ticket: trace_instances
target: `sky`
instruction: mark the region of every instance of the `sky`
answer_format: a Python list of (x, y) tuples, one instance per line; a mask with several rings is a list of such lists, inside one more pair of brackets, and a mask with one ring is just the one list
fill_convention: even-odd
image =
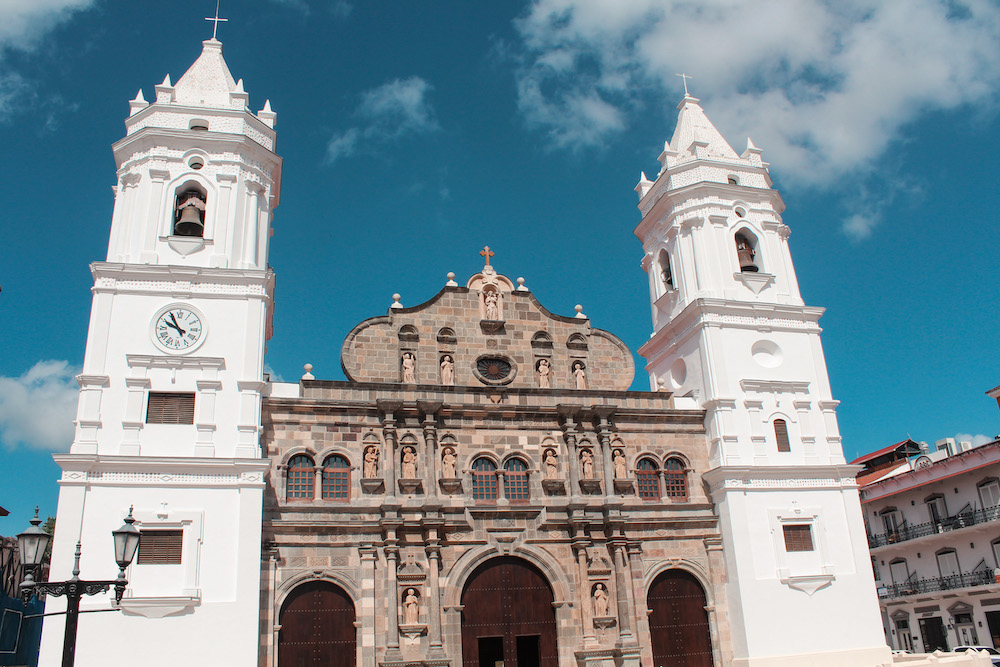
[[(641, 171), (654, 176), (664, 141), (672, 135), (686, 72), (691, 92), (738, 153), (749, 135), (761, 150), (788, 208), (783, 215), (804, 301), (828, 309), (822, 319), (824, 347), (847, 460), (909, 437), (930, 442), (947, 436), (984, 441), (1000, 433), (1000, 409), (984, 392), (1000, 384), (997, 347), (998, 152), (1000, 143), (1000, 4), (992, 0), (802, 0), (794, 2), (719, 0), (538, 0), (521, 2), (308, 0), (222, 0), (219, 35), (230, 70), (245, 82), (253, 111), (271, 100), (283, 165), (281, 204), (274, 213), (270, 261), (277, 275), (274, 333), (265, 359), (272, 378), (295, 382), (308, 362), (319, 379), (343, 379), (338, 353), (345, 336), (360, 320), (385, 313), (395, 292), (408, 307), (433, 297), (453, 270), (461, 283), (483, 266), (479, 250), (489, 244), (497, 271), (525, 282), (548, 310), (570, 316), (579, 303), (595, 327), (610, 330), (636, 350), (651, 333), (647, 282), (634, 229), (639, 220), (634, 189)], [(110, 145), (123, 136), (129, 101), (140, 87), (147, 100), (167, 73), (176, 83), (211, 35), (211, 0), (1, 0), (0, 5), (0, 141), (5, 189), (0, 220), (0, 505), (10, 510), (0, 534), (20, 533), (37, 503), (43, 516), (55, 514), (59, 470), (50, 457), (69, 448), (90, 307), (90, 262), (105, 258), (116, 174)], [(639, 358), (634, 389), (649, 389)]]

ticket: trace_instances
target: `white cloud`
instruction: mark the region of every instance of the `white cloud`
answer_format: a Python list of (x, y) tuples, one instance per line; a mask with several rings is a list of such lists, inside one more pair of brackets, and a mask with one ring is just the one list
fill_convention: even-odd
[(407, 134), (418, 134), (440, 129), (428, 96), (433, 87), (420, 77), (411, 77), (407, 79), (397, 79), (363, 93), (355, 114), (360, 120), (359, 124), (333, 134), (327, 145), (326, 162), (330, 164), (370, 147), (383, 145), (388, 141)]
[(954, 436), (956, 442), (971, 442), (973, 447), (977, 447), (994, 441), (995, 438), (982, 434), (977, 434), (959, 433)]
[(0, 377), (0, 439), (6, 447), (11, 448), (21, 445), (45, 450), (60, 451), (68, 450), (73, 438), (74, 430), (73, 424), (79, 391), (75, 376), (78, 370), (71, 367), (67, 361), (39, 361), (21, 377)]
[(334, 17), (342, 20), (347, 18), (353, 11), (353, 5), (343, 0), (338, 0), (331, 5), (330, 12)]
[(14, 112), (35, 102), (37, 98), (33, 83), (23, 78), (21, 74), (10, 69), (6, 61), (10, 50), (30, 51), (38, 46), (47, 33), (72, 17), (74, 13), (87, 9), (93, 5), (96, 0), (1, 0), (0, 5), (0, 71), (0, 121), (7, 120)]
[[(750, 134), (787, 181), (823, 186), (850, 172), (865, 174), (912, 120), (929, 110), (947, 109), (988, 99), (1000, 90), (1000, 5), (989, 0), (809, 0), (765, 3), (742, 0), (537, 0), (515, 24), (520, 40), (517, 50), (519, 109), (530, 125), (544, 128), (555, 146), (583, 148), (607, 145), (615, 133), (637, 120), (639, 99), (654, 92), (676, 100), (682, 89), (676, 72), (692, 73), (691, 92), (704, 100), (709, 116), (734, 144)], [(877, 216), (862, 216), (849, 221), (846, 231), (863, 236)], [(646, 117), (642, 123), (663, 121)]]

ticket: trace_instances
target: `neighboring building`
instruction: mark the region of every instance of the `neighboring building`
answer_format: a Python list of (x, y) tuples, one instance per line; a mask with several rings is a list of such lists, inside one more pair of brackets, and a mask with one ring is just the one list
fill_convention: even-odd
[[(1000, 439), (975, 448), (949, 438), (936, 443), (934, 452), (924, 444), (912, 453), (910, 440), (892, 446), (907, 456), (880, 470), (862, 471), (862, 501), (886, 635), (894, 648), (915, 651), (947, 650), (960, 645), (986, 645), (1000, 647), (1000, 546)], [(877, 460), (879, 452), (856, 461)]]
[[(272, 383), (263, 374), (264, 345), (270, 334), (274, 277), (266, 262), (272, 209), (278, 205), (281, 172), (270, 105), (253, 115), (214, 38), (175, 87), (166, 78), (151, 104), (138, 94), (115, 152), (118, 180), (107, 260), (92, 264), (95, 289), (74, 441), (69, 454), (54, 457), (63, 470), (53, 562), (56, 577), (68, 577), (76, 535), (82, 535), (84, 576), (110, 579), (116, 572), (104, 543), (133, 503), (143, 538), (120, 614), (90, 614), (76, 650), (79, 667), (108, 664), (108, 637), (128, 637), (148, 665), (465, 665), (784, 666), (808, 664), (866, 667), (887, 663), (854, 473), (844, 459), (819, 336), (822, 309), (805, 306), (798, 292), (778, 196), (756, 146), (737, 155), (687, 94), (656, 180), (640, 179), (640, 238), (648, 274), (655, 335), (641, 348), (654, 392), (628, 391), (634, 374), (631, 351), (584, 315), (554, 316), (529, 291), (487, 265), (463, 285), (451, 280), (430, 301), (358, 323), (342, 346), (343, 382), (315, 380), (309, 371), (298, 384)], [(56, 665), (62, 625), (56, 617), (47, 622), (41, 665)], [(107, 596), (86, 598), (85, 610), (108, 609)]]

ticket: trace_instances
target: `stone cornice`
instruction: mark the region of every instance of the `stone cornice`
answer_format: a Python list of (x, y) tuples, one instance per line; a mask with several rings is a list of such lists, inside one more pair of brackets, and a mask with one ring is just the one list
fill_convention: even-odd
[(270, 467), (270, 461), (266, 459), (213, 458), (193, 457), (105, 456), (94, 454), (57, 454), (52, 457), (63, 472), (59, 485), (91, 485), (96, 484), (138, 486), (220, 486), (263, 487), (265, 476)]
[(824, 488), (838, 490), (857, 489), (856, 474), (863, 466), (845, 464), (839, 465), (752, 466), (724, 466), (712, 469), (703, 474), (703, 479), (709, 486), (710, 494), (725, 491), (759, 491), (772, 492), (783, 489)]
[(209, 298), (227, 298), (272, 299), (275, 276), (272, 270), (236, 269), (201, 267), (185, 267), (174, 265), (154, 265), (102, 262), (95, 262), (90, 265), (95, 284), (92, 290), (96, 293), (125, 293), (167, 295), (179, 298), (189, 298), (195, 296)]

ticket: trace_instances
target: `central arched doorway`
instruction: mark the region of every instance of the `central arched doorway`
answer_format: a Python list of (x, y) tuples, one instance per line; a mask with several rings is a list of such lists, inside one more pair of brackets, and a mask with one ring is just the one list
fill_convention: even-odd
[(344, 590), (334, 584), (323, 581), (310, 581), (295, 588), (282, 605), (279, 616), (278, 667), (353, 667), (356, 663), (357, 644), (355, 622), (355, 610), (352, 600)]
[(647, 604), (650, 611), (649, 622), (654, 665), (658, 667), (710, 667), (714, 665), (705, 591), (698, 580), (691, 573), (681, 570), (667, 570), (655, 579), (647, 594)]
[(493, 667), (502, 661), (504, 667), (554, 667), (558, 666), (557, 647), (557, 630), (552, 590), (545, 576), (534, 566), (522, 559), (514, 557), (496, 557), (479, 566), (468, 579), (462, 594), (462, 635), (463, 667)]

